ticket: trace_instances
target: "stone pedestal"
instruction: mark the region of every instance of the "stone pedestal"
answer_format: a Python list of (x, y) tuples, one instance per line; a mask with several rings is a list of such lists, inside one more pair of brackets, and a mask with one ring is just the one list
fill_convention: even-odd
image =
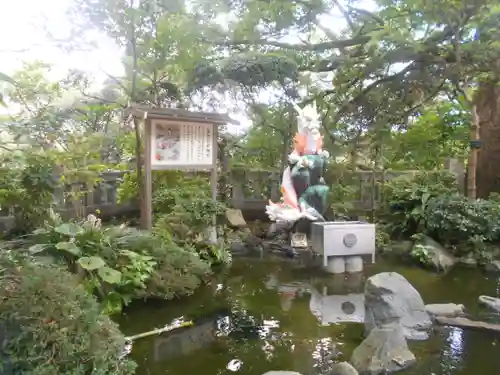
[(351, 256), (345, 258), (345, 262), (346, 264), (345, 268), (347, 273), (358, 273), (363, 271), (363, 260), (361, 256)]
[(346, 263), (344, 257), (330, 257), (328, 259), (326, 268), (327, 272), (334, 274), (341, 274), (346, 272)]
[(334, 274), (338, 274), (347, 273), (351, 274), (355, 273), (359, 273), (363, 271), (363, 260), (361, 256), (351, 256), (347, 257), (339, 256), (335, 256), (333, 257), (329, 257), (327, 262), (327, 266), (325, 268), (327, 272)]

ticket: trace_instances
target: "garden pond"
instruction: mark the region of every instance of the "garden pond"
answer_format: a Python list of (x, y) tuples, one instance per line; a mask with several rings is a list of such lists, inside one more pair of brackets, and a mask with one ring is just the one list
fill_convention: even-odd
[[(363, 341), (363, 289), (366, 278), (376, 273), (389, 271), (398, 272), (407, 278), (421, 294), (426, 303), (460, 303), (465, 305), (468, 313), (474, 317), (486, 320), (497, 320), (495, 316), (479, 307), (477, 301), (479, 295), (499, 296), (500, 280), (499, 276), (484, 274), (479, 269), (459, 268), (445, 275), (438, 275), (419, 268), (379, 260), (377, 264), (367, 266), (363, 274), (343, 276), (329, 275), (302, 262), (279, 259), (235, 258), (231, 268), (217, 273), (208, 284), (191, 297), (164, 303), (158, 302), (132, 306), (118, 320), (125, 335), (131, 335), (162, 327), (180, 318), (195, 322), (192, 327), (178, 329), (171, 332), (142, 339), (135, 342), (131, 355), (139, 364), (138, 375), (183, 375), (187, 374), (220, 375), (230, 374), (259, 375), (272, 370), (296, 371), (304, 375), (327, 373), (330, 361), (349, 360), (352, 350)], [(444, 327), (435, 329), (430, 340), (409, 344), (418, 361), (416, 365), (400, 374), (407, 375), (456, 375), (497, 374), (500, 367), (500, 343), (497, 337), (484, 333)], [(226, 368), (233, 359), (241, 360), (241, 366), (235, 373)]]

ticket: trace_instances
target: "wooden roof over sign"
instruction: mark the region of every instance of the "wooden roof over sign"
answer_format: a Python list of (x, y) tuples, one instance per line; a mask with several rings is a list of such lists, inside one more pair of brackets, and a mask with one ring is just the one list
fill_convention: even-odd
[(160, 119), (183, 122), (197, 122), (212, 123), (220, 125), (230, 123), (235, 124), (239, 124), (239, 122), (233, 119), (226, 114), (222, 114), (206, 112), (196, 112), (182, 109), (160, 108), (141, 106), (131, 106), (128, 110), (131, 115), (145, 119)]

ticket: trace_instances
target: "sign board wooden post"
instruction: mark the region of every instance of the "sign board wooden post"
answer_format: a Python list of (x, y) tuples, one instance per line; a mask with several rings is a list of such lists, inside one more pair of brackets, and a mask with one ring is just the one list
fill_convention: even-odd
[[(213, 200), (217, 200), (217, 176), (218, 126), (232, 122), (236, 122), (226, 115), (210, 113), (193, 112), (177, 109), (166, 109), (139, 107), (132, 107), (132, 115), (142, 119), (144, 126), (145, 148), (144, 162), (145, 172), (143, 208), (146, 214), (142, 216), (142, 228), (150, 230), (153, 224), (152, 215), (152, 170), (171, 170), (175, 169), (190, 170), (211, 170), (211, 195)], [(216, 241), (216, 233), (212, 233), (211, 240)], [(216, 219), (214, 216), (213, 221), (213, 231), (215, 231)]]

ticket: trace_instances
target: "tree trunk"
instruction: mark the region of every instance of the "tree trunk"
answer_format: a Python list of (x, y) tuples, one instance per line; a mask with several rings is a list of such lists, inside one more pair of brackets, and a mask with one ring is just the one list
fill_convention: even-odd
[(477, 152), (477, 196), (483, 198), (487, 198), (491, 192), (500, 192), (500, 93), (500, 88), (497, 81), (492, 80), (481, 84), (476, 94), (474, 102), (477, 115), (478, 127), (477, 132), (479, 133), (477, 138), (482, 141), (481, 147)]
[[(144, 158), (142, 154), (141, 122), (135, 117), (133, 119), (133, 125), (135, 136), (135, 148), (136, 168), (136, 172), (138, 188), (138, 193), (140, 212), (141, 224), (141, 228), (147, 229), (148, 214), (145, 198), (146, 197), (145, 186), (143, 179), (142, 167), (144, 162)], [(132, 11), (131, 16), (129, 34), (129, 45), (132, 59), (131, 80), (130, 102), (135, 105), (137, 98), (137, 78), (138, 60), (136, 26), (136, 11), (134, 5), (134, 0), (130, 0), (129, 6)]]
[[(476, 199), (477, 193), (476, 185), (477, 181), (476, 176), (478, 156), (478, 149), (474, 148), (471, 148), (468, 159), (467, 176), (467, 197), (471, 199)], [(475, 141), (479, 140), (480, 136), (480, 129), (479, 118), (477, 112), (477, 108), (476, 103), (473, 103), (471, 111), (472, 113), (472, 123), (470, 127), (470, 140)]]

